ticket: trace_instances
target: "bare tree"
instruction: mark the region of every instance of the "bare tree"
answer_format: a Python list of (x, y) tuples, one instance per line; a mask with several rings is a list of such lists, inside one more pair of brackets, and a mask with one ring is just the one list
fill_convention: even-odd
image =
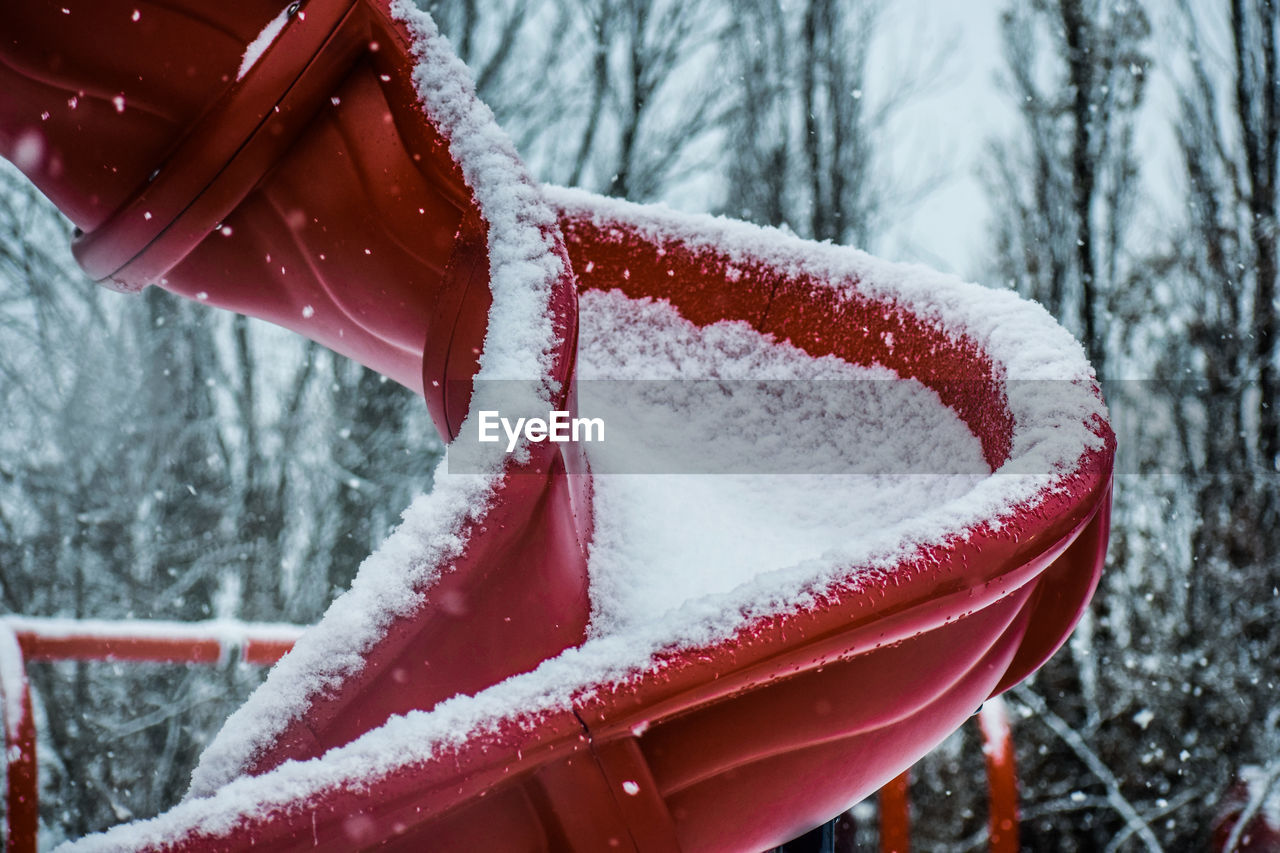
[[(1151, 29), (1144, 9), (1137, 1), (1114, 4), (1091, 0), (1040, 0), (1012, 6), (1001, 17), (1008, 71), (1007, 84), (1022, 116), (1022, 139), (996, 143), (992, 158), (993, 181), (1004, 214), (995, 220), (999, 278), (1041, 302), (1082, 337), (1095, 368), (1105, 376), (1110, 302), (1126, 275), (1125, 243), (1135, 204), (1138, 171), (1134, 153), (1134, 127), (1149, 63), (1145, 45)], [(1045, 74), (1041, 51), (1048, 49), (1055, 58), (1053, 70)]]
[[(1011, 87), (1022, 115), (1023, 138), (1000, 146), (991, 170), (1005, 217), (997, 222), (998, 267), (1003, 278), (1042, 301), (1084, 337), (1094, 364), (1155, 379), (1109, 385), (1113, 411), (1134, 423), (1123, 435), (1121, 470), (1160, 476), (1121, 479), (1115, 508), (1111, 560), (1084, 632), (1019, 697), (1030, 712), (1020, 755), (1029, 775), (1050, 767), (1063, 784), (1038, 791), (1027, 807), (1031, 831), (1077, 847), (1204, 847), (1218, 798), (1244, 763), (1267, 764), (1274, 749), (1274, 601), (1280, 579), (1275, 518), (1275, 333), (1277, 110), (1276, 6), (1267, 0), (1241, 0), (1214, 8), (1178, 0), (1177, 44), (1164, 43), (1160, 59), (1176, 83), (1178, 111), (1171, 124), (1184, 171), (1173, 203), (1163, 202), (1167, 245), (1139, 245), (1130, 232), (1139, 174), (1133, 152), (1135, 120), (1150, 69), (1145, 20), (1135, 5), (1042, 1), (1007, 12), (1004, 23)], [(1053, 45), (1055, 76), (1046, 77), (1043, 44)]]
[(1276, 586), (1280, 584), (1276, 457), (1280, 433), (1276, 404), (1277, 159), (1280, 155), (1280, 84), (1276, 40), (1280, 9), (1269, 0), (1238, 0), (1215, 12), (1186, 2), (1179, 3), (1186, 56), (1179, 79), (1178, 143), (1185, 169), (1188, 218), (1170, 255), (1170, 277), (1184, 306), (1175, 317), (1187, 331), (1169, 346), (1170, 365), (1189, 378), (1195, 394), (1184, 393), (1178, 402), (1185, 425), (1181, 439), (1195, 511), (1181, 647), (1196, 659), (1205, 678), (1195, 714), (1208, 714), (1221, 723), (1194, 754), (1221, 791), (1245, 763), (1267, 764), (1274, 753), (1276, 703), (1272, 686), (1259, 683), (1258, 670), (1270, 672), (1280, 647), (1272, 629)]
[(725, 127), (727, 190), (721, 209), (730, 214), (766, 224), (787, 225), (804, 236), (871, 248), (884, 233), (887, 222), (927, 195), (939, 181), (940, 174), (914, 175), (907, 179), (889, 173), (883, 142), (891, 122), (914, 98), (937, 83), (951, 50), (945, 43), (926, 56), (922, 68), (895, 70), (886, 76), (895, 82), (873, 88), (868, 76), (873, 53), (882, 34), (886, 5), (880, 0), (808, 0), (794, 9), (774, 0), (747, 0), (737, 5), (724, 34), (722, 49), (735, 83), (726, 91)]
[[(994, 205), (995, 278), (1038, 300), (1082, 339), (1092, 364), (1103, 378), (1111, 370), (1152, 369), (1144, 354), (1128, 348), (1147, 329), (1151, 306), (1138, 292), (1150, 293), (1157, 267), (1148, 250), (1135, 248), (1135, 212), (1143, 201), (1136, 147), (1136, 130), (1152, 65), (1151, 25), (1142, 3), (1093, 0), (1037, 0), (1008, 6), (1001, 19), (1006, 69), (1003, 82), (1021, 118), (1016, 136), (993, 143), (988, 172)], [(1170, 721), (1147, 708), (1172, 699), (1174, 670), (1134, 674), (1137, 662), (1158, 660), (1178, 621), (1145, 600), (1164, 582), (1149, 575), (1171, 554), (1151, 554), (1151, 541), (1179, 529), (1168, 516), (1152, 531), (1150, 508), (1170, 499), (1170, 493), (1125, 482), (1117, 495), (1113, 544), (1102, 588), (1066, 650), (1048, 663), (1019, 697), (1030, 721), (1019, 729), (1019, 760), (1024, 778), (1044, 777), (1027, 792), (1024, 844), (1079, 850), (1104, 849), (1115, 840), (1151, 850), (1165, 843), (1153, 824), (1177, 783), (1178, 750), (1168, 751)], [(1112, 405), (1147, 407), (1150, 384), (1107, 386)], [(1134, 742), (1156, 744), (1150, 756), (1134, 750)], [(1149, 649), (1152, 657), (1135, 658), (1134, 649)]]

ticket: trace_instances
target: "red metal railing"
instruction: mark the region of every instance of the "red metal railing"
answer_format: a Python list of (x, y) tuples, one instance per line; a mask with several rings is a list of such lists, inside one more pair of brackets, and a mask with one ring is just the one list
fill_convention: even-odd
[(3, 712), (6, 770), (5, 815), (7, 819), (6, 853), (36, 853), (38, 830), (38, 780), (36, 760), (36, 735), (25, 663), (67, 660), (170, 663), (177, 664), (214, 664), (236, 658), (252, 665), (271, 665), (287, 652), (303, 629), (292, 625), (260, 625), (219, 621), (202, 623), (116, 622), (11, 617), (0, 619), (0, 708)]
[(6, 786), (7, 850), (11, 853), (35, 853), (38, 825), (38, 782), (35, 749), (36, 735), (28, 685), (20, 642), (10, 627), (0, 622), (0, 704), (3, 708), (4, 743), (6, 760)]
[[(0, 711), (3, 715), (6, 768), (5, 815), (7, 819), (6, 853), (36, 853), (38, 829), (38, 782), (36, 758), (36, 736), (25, 663), (63, 660), (213, 664), (235, 658), (253, 665), (271, 665), (290, 650), (302, 627), (223, 622), (191, 623), (81, 621), (0, 617)], [(989, 842), (991, 853), (1015, 853), (1019, 848), (1017, 782), (1011, 731), (1004, 702), (997, 697), (984, 704), (978, 716), (983, 739), (989, 794)], [(886, 785), (879, 794), (881, 852), (907, 853), (909, 846), (908, 770)]]

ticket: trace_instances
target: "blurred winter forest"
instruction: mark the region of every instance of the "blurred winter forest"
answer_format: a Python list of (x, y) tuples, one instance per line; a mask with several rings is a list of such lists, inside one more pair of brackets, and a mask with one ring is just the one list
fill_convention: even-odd
[[(989, 129), (973, 116), (987, 148), (979, 166), (993, 215), (970, 277), (1038, 299), (1084, 342), (1106, 385), (1123, 443), (1108, 569), (1091, 610), (1069, 644), (1032, 681), (1012, 691), (1026, 848), (1063, 850), (1206, 849), (1215, 816), (1244, 766), (1261, 767), (1255, 798), (1280, 777), (1280, 530), (1277, 276), (1280, 272), (1280, 3), (1268, 0), (997, 0), (974, 9), (999, 18), (1003, 67), (994, 81), (1011, 119)], [(27, 615), (314, 622), (430, 477), (441, 448), (421, 405), (400, 387), (284, 332), (181, 302), (156, 289), (128, 298), (90, 286), (68, 258), (68, 225), (9, 168), (0, 182), (0, 607)], [(895, 221), (964, 163), (898, 157), (893, 120), (953, 72), (945, 39), (916, 45), (909, 68), (874, 67), (894, 4), (879, 0), (441, 0), (426, 4), (473, 70), (483, 96), (541, 178), (643, 201), (667, 200), (877, 250)], [(232, 662), (217, 668), (67, 664), (29, 666), (38, 700), (45, 838), (72, 837), (166, 808), (181, 795), (199, 749), (263, 674)], [(913, 838), (920, 849), (957, 852), (985, 846), (985, 782), (976, 728), (966, 727), (913, 771)], [(874, 825), (860, 809), (841, 825), (840, 850), (874, 841)]]

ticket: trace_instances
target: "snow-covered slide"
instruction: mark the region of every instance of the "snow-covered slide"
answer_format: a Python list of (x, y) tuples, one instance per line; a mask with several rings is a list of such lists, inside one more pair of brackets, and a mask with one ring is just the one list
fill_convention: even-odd
[[(181, 63), (204, 38), (216, 68), (198, 105), (133, 115), (129, 104), (175, 96), (95, 79), (76, 62), (118, 63), (56, 47), (109, 34), (122, 40), (157, 7), (72, 0), (64, 16), (24, 1), (0, 12), (10, 43), (0, 73), (16, 94), (0, 108), (0, 147), (85, 230), (77, 251), (86, 268), (127, 288), (155, 279), (185, 295), (282, 322), (423, 391), (442, 432), (454, 439), (434, 490), (407, 511), (405, 523), (206, 750), (186, 801), (165, 815), (80, 841), (74, 849), (762, 850), (830, 817), (898, 773), (956, 728), (986, 698), (1027, 676), (1063, 642), (1095, 588), (1105, 552), (1114, 442), (1083, 350), (1041, 309), (1010, 294), (727, 220), (687, 216), (562, 189), (544, 194), (529, 181), (430, 21), (407, 2), (316, 0), (282, 9), (236, 0), (207, 9), (221, 24), (158, 59), (138, 49), (138, 62)], [(602, 444), (471, 444), (487, 405), (512, 417), (577, 408), (610, 411)], [(680, 433), (709, 402), (733, 424)], [(654, 382), (644, 394), (618, 393), (629, 382)], [(83, 13), (97, 29), (91, 36), (71, 25)], [(91, 107), (84, 119), (42, 113)], [(592, 382), (574, 383), (576, 358)], [(593, 509), (587, 457), (597, 469)]]
[[(75, 255), (93, 278), (127, 292), (155, 284), (197, 301), (268, 319), (343, 353), (423, 394), (440, 434), (452, 438), (467, 424), (473, 380), (521, 380), (514, 410), (572, 410), (577, 291), (554, 213), (475, 93), (469, 73), (425, 18), (408, 25), (385, 0), (229, 0), (213, 4), (80, 0), (58, 4), (21, 0), (0, 5), (0, 150), (76, 223)], [(293, 657), (319, 662), (295, 686), (294, 704), (272, 709), (275, 738), (258, 749), (247, 766), (255, 771), (341, 745), (396, 714), (484, 688), (584, 640), (589, 613), (585, 560), (591, 522), (586, 464), (573, 446), (539, 444), (515, 455), (497, 452), (473, 463), (470, 476), (447, 478), (365, 572), (350, 595), (368, 606), (359, 623), (316, 636)]]
[[(828, 380), (885, 381), (927, 389), (940, 411), (904, 421), (895, 405), (872, 414), (897, 428), (902, 448), (947, 441), (957, 456), (977, 453), (984, 471), (965, 459), (936, 473), (903, 467), (900, 455), (876, 473), (818, 475), (838, 485), (846, 476), (907, 506), (883, 524), (810, 557), (744, 573), (716, 589), (672, 594), (660, 578), (645, 591), (596, 588), (599, 572), (673, 534), (615, 512), (629, 498), (624, 481), (663, 475), (597, 474), (596, 542), (592, 551), (594, 624), (588, 641), (498, 685), (390, 721), (314, 761), (290, 762), (257, 777), (243, 776), (259, 741), (272, 741), (274, 708), (308, 674), (286, 660), (207, 751), (191, 798), (166, 815), (86, 840), (81, 849), (268, 849), (742, 850), (767, 848), (836, 813), (891, 778), (950, 733), (986, 699), (1028, 675), (1063, 642), (1097, 583), (1107, 539), (1113, 441), (1098, 390), (1079, 346), (1039, 308), (1010, 294), (729, 221), (683, 215), (559, 189), (553, 193), (582, 289), (583, 365), (601, 376), (629, 360), (697, 366), (736, 381), (746, 368), (776, 380), (779, 363), (822, 365)], [(312, 636), (318, 639), (378, 615), (358, 593), (341, 598)], [(701, 555), (686, 564), (687, 574), (724, 573), (723, 561)], [(449, 516), (445, 502), (417, 507), (414, 525)], [(644, 618), (620, 619), (610, 603), (646, 601)], [(781, 507), (795, 474), (771, 474)], [(743, 508), (724, 504), (690, 521), (696, 525)], [(973, 448), (952, 431), (947, 412), (966, 425)], [(875, 366), (872, 378), (841, 375), (858, 365)], [(395, 548), (370, 565), (389, 572)], [(774, 522), (781, 526), (806, 522), (799, 511)], [(833, 498), (823, 489), (811, 492), (815, 504)]]

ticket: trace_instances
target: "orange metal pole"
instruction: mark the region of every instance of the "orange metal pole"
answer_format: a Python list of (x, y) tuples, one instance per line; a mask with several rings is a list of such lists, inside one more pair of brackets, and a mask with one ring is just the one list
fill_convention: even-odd
[(1018, 787), (1011, 729), (1006, 706), (999, 696), (985, 702), (979, 713), (979, 723), (982, 733), (989, 792), (989, 848), (992, 853), (1016, 853), (1020, 849), (1018, 797)]
[(887, 784), (879, 791), (880, 818), (880, 853), (908, 853), (910, 842), (909, 815), (909, 793), (910, 771), (906, 770)]
[(36, 759), (36, 737), (29, 690), (21, 648), (13, 631), (0, 622), (0, 714), (3, 718), (7, 789), (5, 798), (7, 823), (7, 838), (5, 848), (8, 853), (34, 853), (37, 849), (38, 821), (38, 779)]

